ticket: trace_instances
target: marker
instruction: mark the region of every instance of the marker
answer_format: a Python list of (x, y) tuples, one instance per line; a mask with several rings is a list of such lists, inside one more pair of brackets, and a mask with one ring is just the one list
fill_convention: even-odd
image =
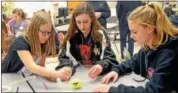
[(16, 93), (18, 93), (19, 89), (19, 87), (17, 87)]
[(45, 87), (47, 91), (48, 89), (48, 88), (46, 84), (45, 83), (44, 81), (43, 83)]

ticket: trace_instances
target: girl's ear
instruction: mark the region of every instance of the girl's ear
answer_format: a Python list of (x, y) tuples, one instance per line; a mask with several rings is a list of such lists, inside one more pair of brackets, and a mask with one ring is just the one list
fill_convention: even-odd
[(154, 31), (154, 27), (152, 26), (147, 26), (148, 32), (149, 33), (155, 32)]

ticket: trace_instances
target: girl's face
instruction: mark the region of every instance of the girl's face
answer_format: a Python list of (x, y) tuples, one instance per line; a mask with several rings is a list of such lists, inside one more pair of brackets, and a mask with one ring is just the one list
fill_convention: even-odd
[(144, 44), (148, 44), (151, 37), (150, 35), (152, 35), (150, 33), (152, 32), (151, 29), (150, 30), (148, 26), (144, 27), (144, 26), (138, 24), (131, 20), (128, 21), (129, 28), (131, 32), (131, 33), (130, 37), (134, 39), (137, 43), (141, 45)]
[(39, 33), (39, 39), (41, 44), (44, 44), (49, 38), (51, 34), (53, 34), (51, 30), (52, 30), (52, 26), (50, 22), (46, 24), (40, 26)]
[(87, 14), (81, 14), (75, 17), (75, 18), (78, 29), (85, 35), (89, 33), (91, 28), (91, 21), (92, 23), (91, 17)]
[(13, 18), (17, 21), (21, 20), (21, 16), (16, 13), (13, 13)]

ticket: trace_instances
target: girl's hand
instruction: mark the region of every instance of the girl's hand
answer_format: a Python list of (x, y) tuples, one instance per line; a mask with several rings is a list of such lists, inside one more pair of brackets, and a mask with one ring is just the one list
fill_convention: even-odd
[(64, 81), (68, 81), (72, 74), (72, 68), (70, 67), (65, 67), (61, 68), (58, 72), (60, 73), (58, 74), (60, 79)]
[(118, 78), (118, 73), (114, 71), (112, 71), (106, 75), (102, 78), (100, 82), (104, 84), (108, 84), (112, 79), (112, 82), (116, 82), (116, 81)]
[(46, 77), (46, 79), (53, 82), (57, 82), (56, 79), (59, 78), (64, 81), (68, 81), (72, 73), (72, 68), (70, 67), (65, 67), (61, 68), (61, 69), (57, 71), (56, 75), (58, 76), (56, 77)]
[(58, 78), (52, 77), (46, 77), (47, 80), (54, 82), (56, 82), (56, 79)]
[(110, 87), (110, 86), (102, 84), (100, 85), (99, 85), (93, 89), (93, 92), (96, 93), (100, 92), (105, 93), (109, 91)]
[(98, 64), (94, 66), (89, 70), (88, 75), (89, 77), (93, 79), (101, 73), (103, 69), (101, 65), (99, 64)]
[(58, 33), (58, 39), (61, 43), (64, 39), (64, 37), (63, 33)]

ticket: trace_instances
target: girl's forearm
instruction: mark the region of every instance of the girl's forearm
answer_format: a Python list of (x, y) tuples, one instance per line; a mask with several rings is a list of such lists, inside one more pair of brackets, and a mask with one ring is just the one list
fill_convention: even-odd
[(48, 77), (52, 77), (56, 78), (57, 76), (57, 71), (50, 69), (48, 69), (44, 67), (37, 65), (32, 68), (29, 68), (29, 69), (31, 72), (41, 76)]

